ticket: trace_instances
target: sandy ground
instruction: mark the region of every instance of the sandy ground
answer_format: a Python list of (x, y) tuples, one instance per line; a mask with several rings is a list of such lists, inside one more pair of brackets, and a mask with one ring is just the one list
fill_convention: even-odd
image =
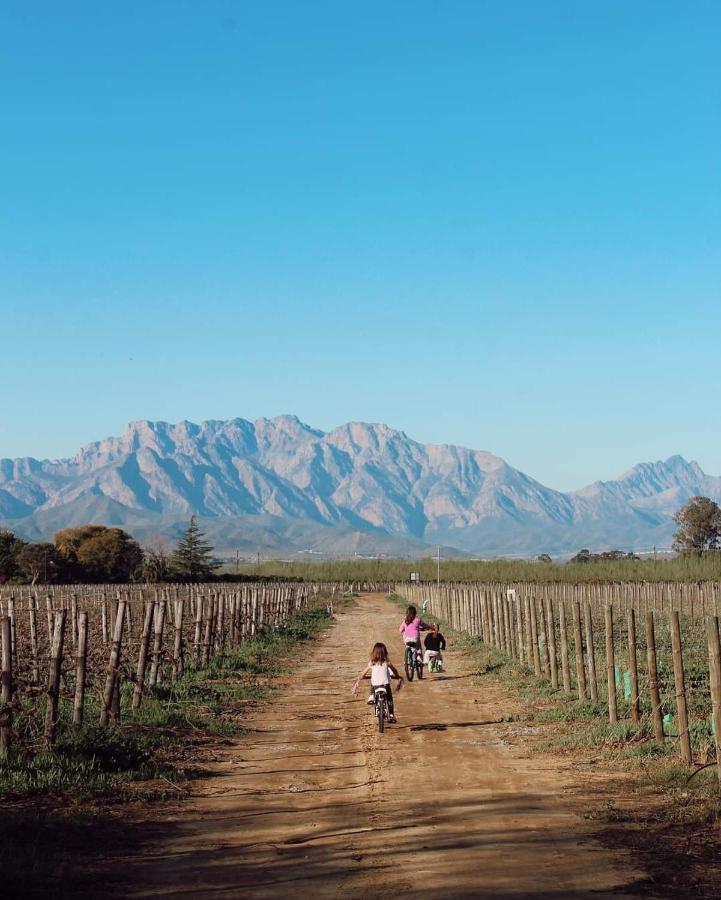
[(375, 898), (381, 896), (467, 898), (567, 898), (640, 896), (644, 875), (623, 852), (604, 848), (594, 839), (593, 826), (574, 812), (564, 795), (580, 777), (503, 739), (503, 705), (497, 688), (473, 678), (469, 662), (451, 647), (446, 654), (447, 672), (405, 685), (395, 700), (399, 723), (379, 735), (363, 690), (356, 699), (350, 691), (354, 674), (362, 668), (374, 640), (385, 641), (397, 666), (402, 663), (398, 608), (382, 597), (363, 597), (310, 649), (296, 674), (271, 705), (261, 708), (248, 724), (258, 730), (236, 741), (215, 765), (213, 775), (197, 784), (195, 794), (155, 829), (160, 835), (143, 856), (125, 861), (134, 883), (122, 890), (126, 896)]

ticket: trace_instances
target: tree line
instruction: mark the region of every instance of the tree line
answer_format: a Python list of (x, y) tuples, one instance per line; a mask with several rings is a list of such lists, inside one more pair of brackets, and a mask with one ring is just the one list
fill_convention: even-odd
[(11, 531), (0, 531), (0, 583), (126, 583), (139, 580), (151, 583), (178, 581), (197, 582), (212, 580), (221, 563), (213, 557), (213, 547), (208, 543), (194, 516), (171, 552), (160, 549), (143, 549), (130, 534), (120, 528), (93, 524), (61, 530), (54, 535), (53, 542), (26, 542)]
[[(700, 557), (710, 553), (718, 553), (721, 549), (721, 507), (713, 500), (704, 496), (694, 496), (674, 514), (674, 521), (678, 527), (673, 539), (673, 549), (680, 555)], [(619, 560), (624, 559), (639, 560), (637, 555), (619, 550), (612, 550), (594, 554), (588, 549), (582, 549), (569, 561), (573, 564)], [(551, 559), (547, 554), (542, 554), (537, 560), (550, 563)]]

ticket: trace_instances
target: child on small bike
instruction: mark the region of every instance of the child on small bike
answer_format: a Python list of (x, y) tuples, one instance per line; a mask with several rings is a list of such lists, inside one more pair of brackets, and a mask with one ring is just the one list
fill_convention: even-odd
[(420, 631), (430, 630), (430, 626), (421, 620), (417, 615), (416, 606), (410, 605), (407, 609), (404, 621), (401, 624), (399, 629), (406, 647), (410, 645), (414, 647), (419, 655), (421, 651)]
[(424, 659), (424, 664), (428, 666), (430, 671), (434, 669), (437, 671), (442, 668), (442, 653), (446, 648), (446, 640), (439, 630), (438, 624), (434, 623), (424, 641), (425, 648)]
[(368, 705), (373, 705), (375, 701), (375, 688), (380, 687), (386, 687), (387, 705), (390, 723), (396, 723), (393, 698), (391, 687), (391, 678), (397, 678), (399, 690), (402, 683), (402, 679), (397, 670), (389, 660), (388, 651), (385, 644), (378, 642), (373, 647), (368, 665), (355, 681), (357, 686), (362, 678), (370, 677), (371, 682), (371, 692), (367, 701)]

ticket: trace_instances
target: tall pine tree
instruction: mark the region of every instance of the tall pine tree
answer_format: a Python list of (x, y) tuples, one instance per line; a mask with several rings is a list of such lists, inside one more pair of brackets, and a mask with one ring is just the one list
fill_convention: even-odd
[(196, 516), (192, 515), (188, 526), (179, 540), (171, 559), (173, 572), (180, 579), (191, 582), (200, 582), (208, 580), (221, 564), (213, 558), (213, 546), (204, 540), (205, 536), (198, 526)]

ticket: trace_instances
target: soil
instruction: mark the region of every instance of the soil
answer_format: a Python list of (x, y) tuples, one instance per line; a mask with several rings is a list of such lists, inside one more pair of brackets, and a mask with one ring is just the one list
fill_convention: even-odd
[(349, 689), (376, 639), (386, 642), (395, 665), (402, 665), (399, 609), (383, 597), (368, 595), (338, 617), (337, 623), (310, 647), (274, 701), (251, 712), (247, 734), (218, 748), (206, 777), (193, 784), (191, 798), (174, 807), (159, 807), (145, 823), (134, 823), (151, 836), (141, 853), (131, 850), (122, 860), (106, 861), (115, 878), (121, 869), (127, 879), (103, 886), (128, 896), (255, 897), (372, 898), (387, 894), (397, 897), (510, 898), (652, 897), (647, 876), (629, 851), (603, 846), (598, 825), (584, 817), (578, 786), (588, 782), (589, 798), (602, 792), (602, 776), (590, 777), (561, 761), (531, 752), (519, 729), (508, 725), (508, 694), (491, 676), (478, 678), (468, 657), (448, 647), (445, 672), (406, 685), (396, 695), (398, 722), (379, 735), (363, 689), (355, 698)]

